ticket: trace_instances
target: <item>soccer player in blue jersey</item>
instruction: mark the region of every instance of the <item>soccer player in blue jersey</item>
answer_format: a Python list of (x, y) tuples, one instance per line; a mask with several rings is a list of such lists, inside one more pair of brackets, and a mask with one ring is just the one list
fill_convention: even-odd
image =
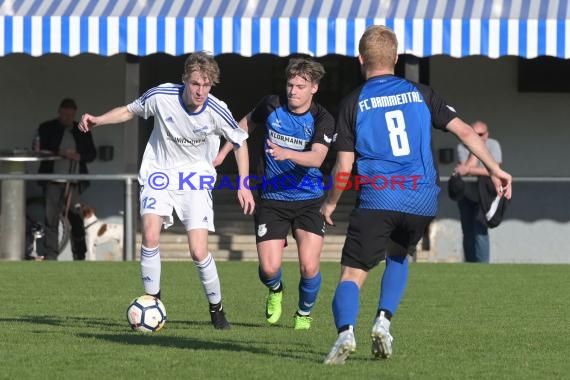
[[(319, 211), (324, 195), (322, 174), (319, 169), (325, 158), (334, 133), (334, 120), (330, 113), (312, 99), (325, 72), (321, 64), (311, 59), (303, 58), (292, 58), (286, 68), (286, 96), (269, 95), (263, 98), (250, 113), (240, 121), (240, 127), (250, 132), (257, 127), (265, 127), (265, 140), (262, 154), (264, 166), (261, 183), (256, 185), (260, 191), (260, 199), (254, 215), (256, 239), (259, 263), (259, 278), (268, 289), (266, 304), (266, 321), (272, 325), (277, 324), (282, 314), (283, 283), (281, 267), (283, 250), (286, 245), (286, 239), (290, 228), (297, 243), (300, 266), (300, 279), (298, 287), (298, 309), (294, 316), (294, 329), (299, 330), (309, 329), (312, 321), (310, 314), (315, 304), (321, 285), (320, 260), (325, 230), (325, 223)], [(220, 163), (231, 145), (225, 144), (216, 160)]]
[[(215, 329), (230, 329), (222, 304), (221, 286), (214, 258), (207, 247), (208, 231), (214, 231), (213, 208), (211, 190), (197, 182), (204, 177), (215, 177), (216, 173), (212, 162), (218, 153), (221, 135), (232, 142), (240, 175), (247, 176), (249, 169), (249, 160), (246, 140), (248, 135), (238, 126), (226, 104), (211, 94), (210, 90), (219, 80), (220, 69), (213, 57), (205, 51), (189, 54), (185, 62), (182, 84), (166, 83), (150, 89), (139, 98), (127, 105), (115, 108), (99, 116), (84, 114), (79, 127), (84, 132), (101, 125), (121, 123), (138, 116), (145, 118), (154, 117), (154, 127), (146, 147), (139, 172), (140, 196), (140, 212), (142, 219), (141, 277), (146, 294), (161, 297), (161, 263), (159, 241), (162, 227), (167, 228), (173, 224), (173, 210), (186, 228), (190, 255), (197, 269), (204, 292), (208, 300), (211, 320)], [(255, 206), (251, 190), (241, 187), (238, 191), (238, 198), (245, 213), (252, 213)], [(188, 183), (179, 179), (195, 174)]]
[(392, 354), (392, 338), (390, 324), (404, 293), (408, 275), (408, 254), (413, 253), (426, 227), (436, 214), (439, 189), (438, 174), (431, 150), (431, 127), (454, 133), (469, 150), (480, 159), (488, 170), (499, 194), (511, 198), (511, 175), (501, 169), (472, 128), (457, 117), (456, 111), (429, 87), (394, 76), (394, 69), (397, 59), (397, 41), (395, 33), (385, 26), (370, 26), (359, 41), (359, 59), (366, 82), (344, 98), (340, 106), (336, 129), (337, 139), (332, 148), (339, 151), (333, 171), (333, 185), (320, 209), (327, 223), (332, 223), (331, 216), (347, 182), (343, 173), (350, 173), (356, 162), (355, 182), (361, 185), (357, 204), (349, 218), (349, 225), (341, 260), (341, 276), (334, 295), (332, 306), (338, 337), (326, 359), (324, 364), (342, 364), (356, 348), (354, 333), (359, 306), (360, 291), (370, 270), (382, 260), (386, 260), (377, 309), (371, 332), (372, 342), (372, 355), (376, 358), (389, 358)]

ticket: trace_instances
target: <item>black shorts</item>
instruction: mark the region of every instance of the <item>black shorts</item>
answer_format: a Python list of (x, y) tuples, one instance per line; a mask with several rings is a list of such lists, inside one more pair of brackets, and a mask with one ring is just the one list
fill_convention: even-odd
[(324, 198), (318, 198), (310, 200), (289, 202), (291, 201), (260, 200), (256, 207), (254, 216), (256, 243), (269, 240), (286, 239), (290, 230), (294, 231), (299, 229), (316, 234), (323, 237), (325, 233), (325, 223), (320, 211), (320, 207)]
[(381, 261), (385, 259), (389, 244), (396, 244), (390, 248), (390, 255), (414, 254), (417, 243), (422, 237), (427, 227), (434, 217), (417, 215), (393, 211), (364, 209), (358, 208), (353, 210), (349, 218), (349, 224), (346, 238), (342, 253), (341, 265), (368, 271), (375, 267)]

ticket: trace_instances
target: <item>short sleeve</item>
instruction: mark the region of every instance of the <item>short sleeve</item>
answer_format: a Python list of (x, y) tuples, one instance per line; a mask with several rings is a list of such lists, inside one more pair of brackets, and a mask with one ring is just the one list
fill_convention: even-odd
[(208, 101), (208, 107), (210, 107), (213, 112), (212, 113), (216, 120), (216, 124), (217, 128), (227, 141), (239, 146), (247, 139), (248, 133), (239, 127), (238, 123), (234, 118), (226, 103), (216, 98), (212, 97)]
[(145, 119), (154, 116), (157, 112), (157, 96), (151, 96), (156, 94), (158, 88), (152, 88), (146, 92), (140, 97), (131, 103), (127, 105), (127, 109), (134, 114)]
[(279, 97), (276, 95), (268, 95), (261, 99), (251, 112), (250, 118), (253, 123), (258, 124), (264, 124), (269, 116), (275, 109), (279, 107), (280, 103)]
[(356, 109), (361, 88), (361, 86), (343, 99), (339, 107), (339, 110), (336, 122), (335, 131), (332, 148), (337, 151), (354, 152), (355, 150), (355, 136), (356, 114)]
[(332, 116), (324, 107), (319, 104), (314, 103), (315, 133), (313, 137), (312, 143), (317, 143), (322, 144), (328, 147), (332, 144), (333, 139), (335, 130), (335, 122)]
[(414, 84), (422, 94), (427, 105), (431, 115), (432, 125), (437, 129), (447, 131), (447, 124), (453, 119), (458, 116), (454, 107), (450, 105), (434, 90), (430, 87), (422, 84), (414, 83)]

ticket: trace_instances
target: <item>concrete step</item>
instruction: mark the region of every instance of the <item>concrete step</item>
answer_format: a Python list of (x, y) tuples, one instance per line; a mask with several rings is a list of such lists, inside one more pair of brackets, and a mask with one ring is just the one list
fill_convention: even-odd
[[(208, 238), (208, 246), (211, 252), (213, 252), (216, 258), (222, 260), (257, 260), (255, 237), (253, 234), (244, 234), (228, 235), (210, 234)], [(162, 258), (169, 260), (185, 259), (189, 259), (188, 245), (186, 234), (179, 234), (164, 232), (161, 236), (160, 249)], [(321, 256), (323, 260), (338, 260), (344, 243), (344, 235), (328, 235), (325, 239)], [(291, 235), (287, 236), (288, 246), (284, 248), (283, 260), (297, 260), (297, 246), (295, 241)], [(140, 256), (141, 237), (138, 233), (136, 243), (136, 247), (135, 256)]]
[[(241, 251), (218, 249), (220, 250), (211, 250), (216, 260), (221, 261), (257, 261), (257, 253), (255, 250)], [(186, 251), (171, 251), (165, 252), (161, 250), (161, 258), (168, 261), (175, 260), (190, 260), (190, 254)], [(341, 250), (333, 252), (323, 251), (321, 257), (321, 261), (331, 261), (340, 262)], [(285, 249), (283, 255), (283, 261), (297, 261), (298, 259), (296, 248), (294, 249)], [(139, 260), (139, 255), (137, 253), (136, 260)]]
[[(245, 235), (254, 235), (254, 224), (252, 216), (231, 217), (222, 212), (214, 213), (215, 217), (214, 223), (216, 230), (215, 234), (224, 236)], [(348, 212), (344, 218), (339, 214), (334, 213), (333, 220), (336, 226), (327, 226), (326, 229), (327, 236), (332, 235), (340, 235), (345, 236), (348, 225)], [(162, 233), (164, 234), (176, 234), (185, 235), (185, 228), (175, 217), (175, 223), (167, 230)]]
[[(208, 244), (255, 244), (255, 236), (252, 234), (234, 234), (230, 235), (224, 234), (210, 233), (208, 237)], [(163, 232), (161, 235), (161, 245), (166, 244), (187, 244), (187, 235), (185, 234), (172, 233), (168, 232)], [(337, 235), (329, 234), (325, 236), (324, 245), (331, 244), (335, 244), (344, 243), (345, 237), (344, 235)], [(286, 239), (290, 242), (295, 240), (290, 233)], [(140, 234), (136, 237), (140, 239)]]
[[(257, 261), (257, 253), (255, 244), (254, 243), (241, 249), (223, 247), (210, 244), (209, 247), (215, 258), (220, 261)], [(161, 243), (160, 247), (162, 259), (170, 261), (183, 260), (190, 260), (187, 243), (182, 243), (173, 245), (170, 243), (165, 244)], [(340, 262), (343, 243), (336, 243), (324, 244), (321, 256), (321, 261)], [(296, 242), (288, 239), (289, 243), (283, 252), (283, 261), (298, 261)], [(430, 262), (430, 252), (421, 250), (421, 241), (418, 245), (418, 250), (412, 261), (421, 262)], [(140, 241), (139, 239), (135, 253), (136, 260), (140, 260)]]

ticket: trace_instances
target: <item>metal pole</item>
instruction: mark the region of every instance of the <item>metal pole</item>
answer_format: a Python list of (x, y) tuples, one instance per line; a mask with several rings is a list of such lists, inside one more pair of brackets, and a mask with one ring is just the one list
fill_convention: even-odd
[[(23, 259), (25, 246), (25, 201), (24, 197), (25, 191), (25, 182), (21, 179), (2, 180), (1, 189), (2, 194), (1, 207), (0, 234), (1, 238), (0, 249), (0, 259), (12, 260), (14, 261)], [(9, 173), (23, 173), (25, 170), (25, 164), (21, 162), (5, 162)]]
[(133, 242), (134, 238), (133, 219), (132, 194), (132, 178), (126, 178), (125, 183), (125, 202), (124, 225), (124, 248), (123, 257), (125, 261), (134, 261), (134, 246)]

